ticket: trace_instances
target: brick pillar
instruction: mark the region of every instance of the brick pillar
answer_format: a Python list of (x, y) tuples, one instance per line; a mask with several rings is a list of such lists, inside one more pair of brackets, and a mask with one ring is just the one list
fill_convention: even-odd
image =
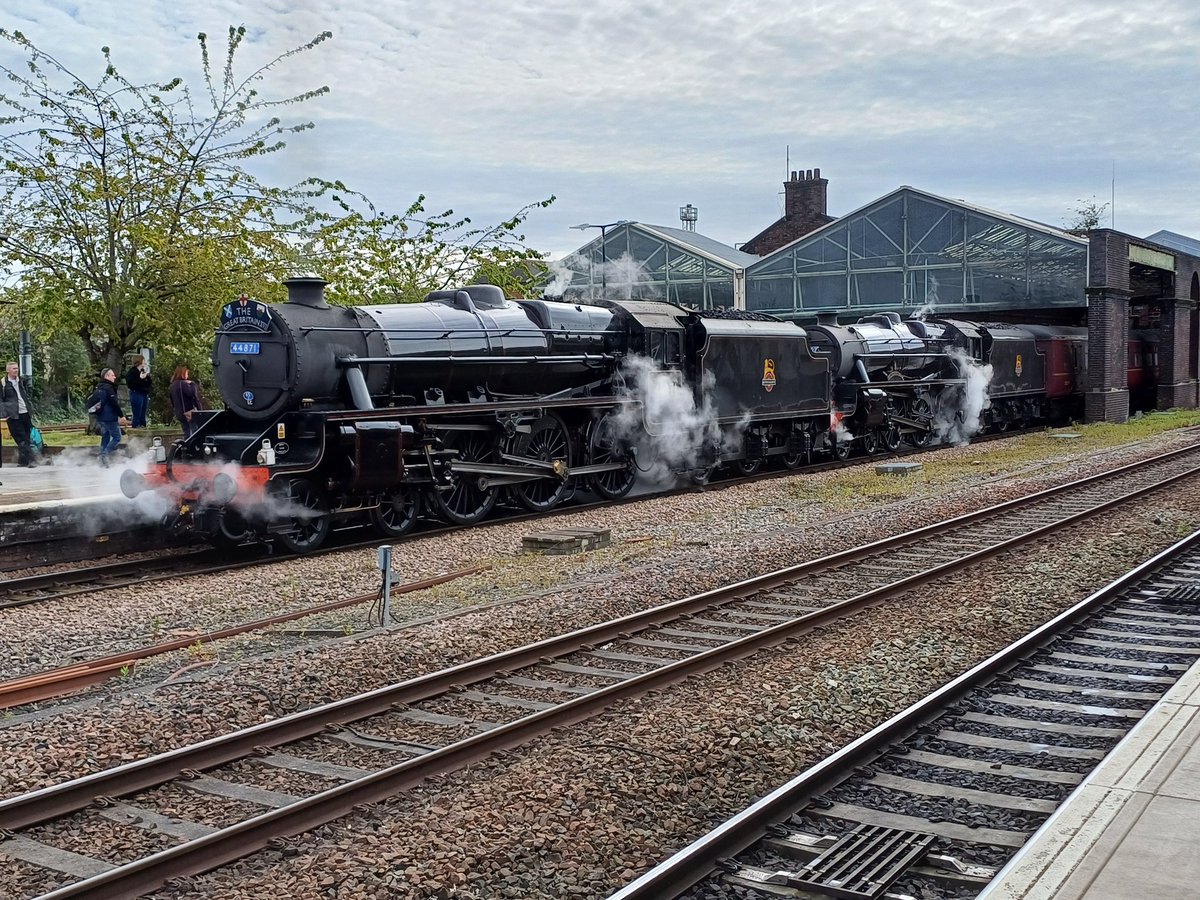
[(1190, 372), (1190, 346), (1198, 337), (1192, 333), (1192, 314), (1195, 303), (1179, 299), (1163, 299), (1160, 304), (1160, 338), (1158, 350), (1158, 370), (1157, 409), (1178, 407), (1195, 408), (1197, 404), (1197, 385)]
[(1085, 417), (1088, 422), (1102, 421), (1116, 423), (1126, 423), (1129, 412), (1129, 395), (1127, 381), (1129, 322), (1129, 291), (1106, 287), (1088, 289), (1088, 373), (1085, 397)]

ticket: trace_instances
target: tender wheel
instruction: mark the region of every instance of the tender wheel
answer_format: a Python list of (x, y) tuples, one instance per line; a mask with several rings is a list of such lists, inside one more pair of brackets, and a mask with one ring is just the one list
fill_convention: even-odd
[(555, 474), (532, 481), (519, 483), (510, 487), (510, 493), (514, 500), (527, 509), (536, 512), (547, 511), (559, 504), (571, 491), (570, 479), (563, 476), (573, 462), (571, 440), (565, 424), (556, 416), (545, 416), (534, 422), (529, 433), (520, 435), (515, 442), (514, 451), (515, 455), (550, 463), (555, 466)]
[(848, 439), (843, 440), (839, 438), (837, 434), (831, 432), (829, 436), (831, 447), (831, 451), (834, 457), (842, 462), (848, 459), (852, 451), (852, 441)]
[(873, 455), (878, 452), (881, 444), (881, 440), (878, 430), (871, 430), (862, 436), (862, 445), (864, 450), (867, 455)]
[(288, 480), (276, 488), (277, 496), (287, 504), (284, 514), (291, 526), (290, 530), (276, 535), (276, 539), (286, 548), (295, 553), (308, 553), (318, 548), (328, 535), (331, 524), (331, 517), (326, 499), (318, 488), (305, 479), (294, 478)]
[(401, 487), (382, 493), (378, 507), (371, 510), (370, 517), (375, 528), (386, 537), (397, 538), (404, 536), (412, 529), (418, 518), (420, 510), (420, 497), (416, 492)]
[(895, 425), (891, 425), (881, 429), (881, 437), (883, 446), (887, 451), (892, 452), (898, 450), (902, 442), (902, 436), (899, 427)]
[(732, 466), (735, 472), (743, 476), (751, 476), (758, 472), (762, 466), (763, 461), (761, 458), (752, 460), (743, 458), (738, 460), (733, 461)]
[[(806, 463), (811, 461), (811, 450), (808, 451), (800, 450), (795, 452), (787, 451), (780, 457), (783, 466), (787, 469), (792, 470), (798, 468)], [(785, 435), (781, 438), (785, 445), (790, 445), (791, 435)]]
[[(482, 487), (479, 477), (470, 473), (454, 474), (451, 466), (451, 484), (448, 490), (434, 489), (431, 493), (434, 508), (439, 516), (450, 524), (469, 525), (481, 521), (491, 510), (497, 501), (498, 487)], [(480, 433), (464, 432), (447, 439), (447, 447), (458, 451), (458, 459), (471, 462), (481, 462), (493, 459), (495, 446), (491, 436)]]
[(607, 499), (617, 499), (624, 496), (631, 490), (637, 479), (636, 461), (630, 445), (617, 434), (612, 415), (608, 414), (596, 421), (589, 430), (587, 464), (621, 464), (621, 468), (599, 473), (589, 477), (588, 484), (593, 492)]

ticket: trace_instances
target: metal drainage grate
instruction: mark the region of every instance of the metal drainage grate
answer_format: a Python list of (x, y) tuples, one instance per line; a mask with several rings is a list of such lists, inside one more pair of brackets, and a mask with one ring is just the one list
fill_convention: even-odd
[(849, 900), (877, 900), (912, 865), (924, 857), (934, 841), (934, 835), (878, 826), (860, 825), (839, 838), (837, 842), (789, 878), (789, 886), (814, 891)]
[(1182, 604), (1195, 605), (1200, 604), (1200, 586), (1188, 585), (1190, 586), (1176, 586), (1161, 594), (1159, 599), (1166, 603), (1184, 605)]

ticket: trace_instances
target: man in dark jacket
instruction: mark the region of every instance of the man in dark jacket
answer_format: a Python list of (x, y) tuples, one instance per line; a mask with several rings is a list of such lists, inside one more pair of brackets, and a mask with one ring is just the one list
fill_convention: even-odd
[(8, 362), (6, 369), (6, 375), (0, 388), (0, 405), (3, 417), (7, 419), (9, 430), (18, 449), (18, 466), (35, 467), (30, 445), (30, 438), (32, 425), (30, 404), (19, 378), (19, 365), (15, 362)]
[(129, 427), (129, 423), (120, 407), (115, 384), (117, 375), (113, 369), (107, 367), (102, 373), (100, 382), (89, 401), (89, 412), (94, 412), (97, 417), (101, 436), (99, 456), (102, 465), (110, 466), (111, 458), (119, 446), (122, 437), (121, 426)]

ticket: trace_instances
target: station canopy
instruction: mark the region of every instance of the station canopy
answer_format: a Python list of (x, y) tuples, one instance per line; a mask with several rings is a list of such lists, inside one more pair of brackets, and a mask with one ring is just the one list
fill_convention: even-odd
[(790, 318), (810, 318), (819, 311), (853, 312), (894, 311), (904, 313), (933, 306), (941, 314), (957, 311), (1085, 306), (1088, 241), (1060, 229), (945, 198), (904, 186), (756, 261), (746, 269), (746, 308)]
[(567, 300), (626, 299), (662, 300), (693, 308), (735, 307), (742, 298), (735, 296), (735, 288), (748, 265), (759, 260), (757, 256), (745, 253), (695, 232), (673, 227), (627, 222), (606, 228), (604, 232), (556, 265), (559, 281), (557, 288)]

